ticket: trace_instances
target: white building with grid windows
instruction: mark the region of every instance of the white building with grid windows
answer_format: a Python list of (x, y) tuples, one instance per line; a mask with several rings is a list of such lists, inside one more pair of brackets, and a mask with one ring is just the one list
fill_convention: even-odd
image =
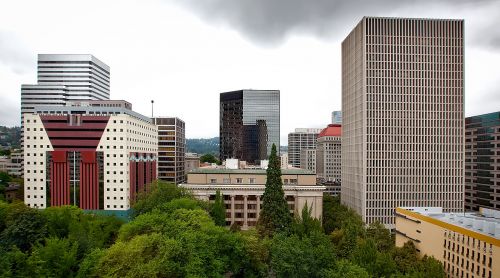
[(447, 19), (417, 19), (364, 17), (342, 43), (342, 111), (343, 115), (342, 150), (342, 202), (357, 211), (367, 224), (378, 220), (390, 228), (395, 228), (394, 208), (399, 207), (443, 207), (444, 212), (458, 212), (463, 210), (464, 188), (464, 57), (463, 20)]

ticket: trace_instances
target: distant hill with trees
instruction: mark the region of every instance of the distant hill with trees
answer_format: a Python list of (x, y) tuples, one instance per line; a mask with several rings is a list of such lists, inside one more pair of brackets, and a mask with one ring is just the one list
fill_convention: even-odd
[(219, 156), (219, 137), (214, 137), (212, 138), (208, 138), (190, 139), (186, 139), (186, 152), (189, 152), (201, 154), (212, 154), (217, 157)]
[(0, 146), (4, 148), (20, 148), (21, 128), (19, 127), (12, 127), (0, 126)]

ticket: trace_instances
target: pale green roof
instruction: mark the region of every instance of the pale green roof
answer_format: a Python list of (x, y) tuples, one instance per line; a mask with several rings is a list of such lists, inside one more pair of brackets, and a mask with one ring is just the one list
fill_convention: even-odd
[[(227, 169), (221, 168), (217, 169), (213, 168), (198, 168), (190, 171), (189, 174), (257, 174), (266, 175), (266, 169)], [(303, 169), (282, 169), (282, 175), (315, 175), (315, 173), (311, 171)]]

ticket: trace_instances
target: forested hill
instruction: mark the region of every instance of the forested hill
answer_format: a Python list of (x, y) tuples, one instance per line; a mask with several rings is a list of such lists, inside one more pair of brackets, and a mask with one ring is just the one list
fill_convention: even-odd
[(20, 146), (20, 135), (21, 131), (20, 127), (10, 127), (0, 126), (0, 146), (11, 148), (15, 148)]
[(205, 154), (209, 153), (214, 155), (214, 156), (218, 157), (219, 153), (219, 137), (214, 137), (212, 138), (188, 139), (186, 139), (186, 152), (191, 152), (201, 154)]

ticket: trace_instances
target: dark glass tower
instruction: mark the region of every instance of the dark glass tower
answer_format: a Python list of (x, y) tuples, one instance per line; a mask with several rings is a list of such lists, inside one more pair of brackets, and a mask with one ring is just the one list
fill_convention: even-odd
[(246, 161), (250, 163), (255, 163), (261, 160), (267, 159), (271, 151), (272, 144), (276, 144), (279, 149), (280, 123), (280, 90), (241, 90), (220, 94), (220, 159), (235, 158)]
[(465, 118), (465, 210), (471, 210), (478, 211), (480, 207), (484, 207), (494, 209), (500, 209), (500, 118), (500, 112), (497, 112)]

